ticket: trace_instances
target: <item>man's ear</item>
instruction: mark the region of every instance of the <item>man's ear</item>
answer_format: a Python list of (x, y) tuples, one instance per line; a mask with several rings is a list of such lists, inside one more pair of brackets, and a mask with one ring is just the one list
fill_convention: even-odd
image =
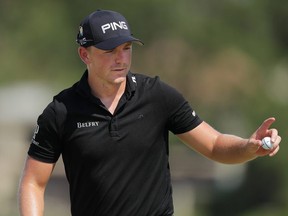
[(88, 50), (84, 47), (80, 46), (78, 49), (78, 53), (80, 58), (86, 65), (90, 63), (89, 59), (89, 55)]

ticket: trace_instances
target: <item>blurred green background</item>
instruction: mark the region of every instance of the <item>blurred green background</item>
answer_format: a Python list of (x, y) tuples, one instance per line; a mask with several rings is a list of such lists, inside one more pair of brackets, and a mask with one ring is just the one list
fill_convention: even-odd
[[(268, 215), (283, 216), (288, 215), (288, 178), (286, 136), (287, 138), (288, 89), (288, 1), (284, 0), (271, 1), (267, 0), (177, 0), (128, 0), (124, 1), (108, 0), (104, 1), (56, 0), (45, 1), (27, 0), (0, 0), (0, 160), (2, 176), (0, 190), (0, 215), (11, 216), (18, 215), (17, 208), (16, 194), (20, 173), (37, 117), (57, 92), (70, 86), (80, 78), (85, 68), (78, 57), (75, 39), (80, 21), (91, 12), (97, 9), (109, 9), (118, 11), (126, 17), (135, 36), (142, 39), (146, 43), (144, 47), (134, 46), (132, 71), (153, 76), (158, 75), (166, 82), (178, 89), (187, 99), (202, 118), (220, 131), (247, 137), (268, 117), (274, 116), (277, 120), (273, 126), (277, 127), (282, 138), (281, 151), (274, 158), (264, 157), (245, 164), (228, 166), (214, 163), (190, 151), (172, 135), (171, 140), (171, 162), (175, 199), (176, 216), (232, 216), (264, 216)], [(63, 171), (60, 167), (47, 191), (46, 215), (69, 215), (69, 207)]]

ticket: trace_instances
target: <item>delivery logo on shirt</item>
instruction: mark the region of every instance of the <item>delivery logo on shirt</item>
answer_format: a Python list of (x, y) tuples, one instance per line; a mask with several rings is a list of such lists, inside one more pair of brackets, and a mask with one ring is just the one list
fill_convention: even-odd
[(99, 125), (99, 121), (96, 121), (92, 122), (77, 122), (77, 128), (83, 128), (94, 127), (98, 127)]

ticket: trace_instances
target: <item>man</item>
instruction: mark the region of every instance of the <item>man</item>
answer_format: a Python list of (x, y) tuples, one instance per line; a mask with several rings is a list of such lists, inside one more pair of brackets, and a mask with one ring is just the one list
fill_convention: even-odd
[[(130, 71), (133, 42), (143, 44), (140, 40), (132, 36), (127, 21), (121, 14), (112, 11), (98, 10), (89, 15), (81, 22), (77, 39), (79, 45), (78, 52), (81, 59), (86, 65), (87, 69), (79, 82), (57, 95), (38, 118), (38, 125), (32, 140), (20, 184), (19, 195), (20, 211), (22, 216), (43, 215), (44, 209), (44, 191), (55, 164), (61, 154), (64, 162), (66, 175), (70, 188), (71, 212), (73, 216), (164, 216), (173, 215), (173, 208), (170, 173), (168, 159), (168, 131), (172, 132), (193, 149), (208, 158), (212, 160), (224, 163), (242, 163), (266, 155), (274, 156), (278, 151), (281, 139), (276, 129), (269, 129), (275, 118), (268, 118), (248, 140), (235, 136), (220, 133), (201, 120), (185, 99), (175, 89), (160, 81), (158, 77), (152, 78), (138, 74), (134, 74)], [(273, 149), (267, 150), (261, 148), (261, 139), (266, 136), (272, 137)]]

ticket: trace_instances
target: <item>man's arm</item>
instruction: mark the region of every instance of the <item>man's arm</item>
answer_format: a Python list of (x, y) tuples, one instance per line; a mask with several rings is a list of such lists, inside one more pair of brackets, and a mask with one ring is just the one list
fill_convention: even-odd
[[(223, 134), (217, 131), (204, 121), (197, 127), (192, 130), (182, 134), (177, 135), (180, 139), (190, 147), (208, 158), (218, 162), (230, 164), (231, 163), (240, 163), (248, 161), (254, 159), (259, 156), (269, 155), (272, 156), (278, 152), (281, 139), (276, 129), (268, 129), (275, 120), (274, 118), (267, 118), (262, 124), (249, 139), (245, 139), (234, 135)], [(266, 136), (270, 136), (274, 147), (270, 150), (264, 150), (261, 146), (261, 139)]]
[(44, 163), (36, 160), (28, 156), (25, 165), (22, 176), (20, 180), (19, 192), (18, 195), (20, 215), (23, 216), (42, 216), (44, 213), (44, 195), (45, 189), (50, 177), (55, 165), (56, 164), (50, 163)]

